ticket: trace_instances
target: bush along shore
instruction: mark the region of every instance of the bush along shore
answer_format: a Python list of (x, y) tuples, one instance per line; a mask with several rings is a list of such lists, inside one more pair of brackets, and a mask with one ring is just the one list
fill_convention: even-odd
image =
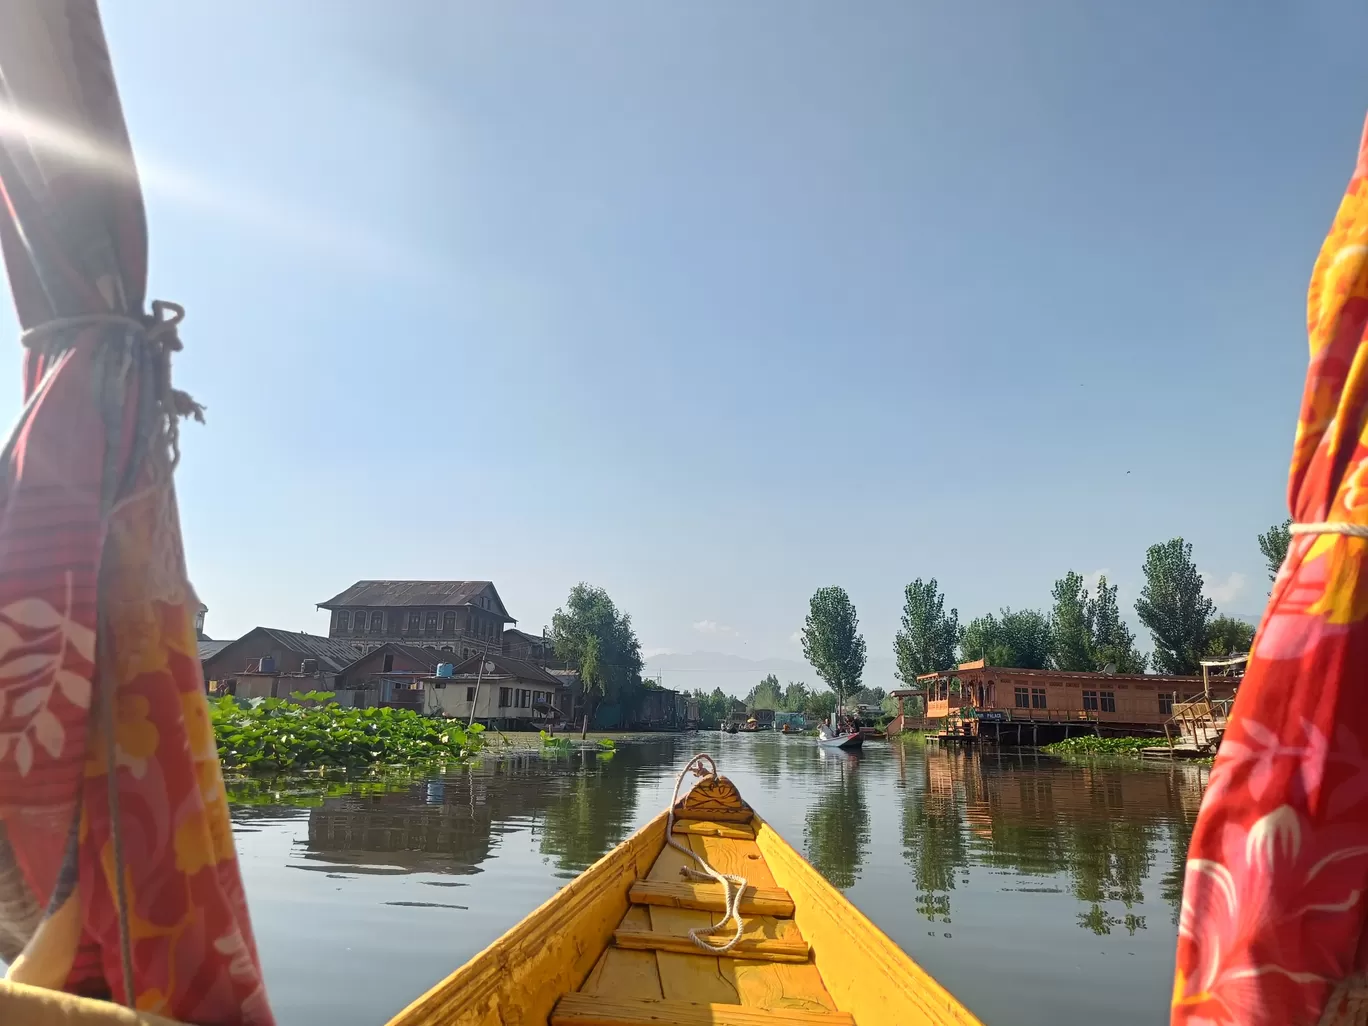
[(1042, 752), (1058, 755), (1111, 755), (1133, 757), (1139, 758), (1142, 750), (1164, 744), (1162, 738), (1146, 737), (1098, 737), (1091, 735), (1082, 735), (1042, 746)]
[(309, 692), (292, 694), (292, 699), (266, 698), (243, 704), (231, 697), (210, 701), (210, 714), (222, 765), (227, 769), (258, 771), (446, 763), (456, 762), (476, 754), (485, 746), (484, 729), (479, 723), (467, 727), (456, 721), (427, 718), (413, 711), (388, 708), (338, 708), (330, 692)]

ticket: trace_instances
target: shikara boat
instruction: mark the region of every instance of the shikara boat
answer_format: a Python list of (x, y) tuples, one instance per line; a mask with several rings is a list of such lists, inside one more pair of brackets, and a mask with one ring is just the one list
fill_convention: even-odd
[(845, 732), (830, 736), (819, 733), (817, 740), (819, 745), (823, 747), (850, 750), (861, 748), (865, 738), (865, 734), (858, 732)]
[[(836, 890), (742, 799), (733, 783), (713, 770), (679, 801), (614, 849), (524, 920), (392, 1019), (389, 1026), (834, 1026), (976, 1026), (978, 1020)], [(737, 938), (723, 886), (699, 871), (701, 861), (745, 884), (733, 891), (742, 925), (735, 945), (720, 955), (711, 950)]]

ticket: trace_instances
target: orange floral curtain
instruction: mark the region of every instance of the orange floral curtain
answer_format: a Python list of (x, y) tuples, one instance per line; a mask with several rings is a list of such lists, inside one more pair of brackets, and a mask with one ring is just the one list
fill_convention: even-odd
[(13, 980), (105, 998), (203, 1026), (272, 1023), (247, 913), (198, 659), (193, 617), (198, 604), (186, 576), (172, 477), (178, 446), (178, 418), (198, 408), (169, 385), (179, 312), (164, 304), (145, 312), (146, 232), (141, 195), (95, 0), (5, 0), (0, 6), (0, 242), (24, 338), (24, 410), (0, 465), (0, 950)]
[(1288, 1026), (1365, 1021), (1368, 899), (1368, 572), (1368, 234), (1368, 131), (1366, 126), (1357, 166), (1312, 273), (1308, 299), (1309, 367), (1291, 465), (1289, 497), (1296, 532), (1277, 579), (1203, 801), (1187, 860), (1171, 1017), (1173, 1025), (1224, 1024)]

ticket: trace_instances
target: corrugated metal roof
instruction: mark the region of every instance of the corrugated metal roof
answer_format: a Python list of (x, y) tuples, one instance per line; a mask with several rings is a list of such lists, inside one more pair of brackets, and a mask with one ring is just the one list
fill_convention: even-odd
[(388, 642), (366, 653), (357, 656), (348, 664), (347, 669), (364, 659), (374, 656), (376, 653), (391, 652), (402, 654), (426, 667), (430, 673), (440, 662), (454, 662), (454, 653), (397, 642)]
[(491, 651), (487, 656), (473, 656), (457, 664), (454, 671), (458, 674), (477, 674), (480, 661), (487, 659), (499, 673), (529, 681), (560, 687), (565, 685), (565, 682), (532, 663), (507, 657)]
[(229, 640), (206, 640), (198, 641), (198, 655), (201, 662), (211, 658), (228, 645), (233, 642)]
[(489, 588), (507, 618), (507, 611), (491, 581), (432, 581), (362, 580), (330, 599), (318, 604), (320, 608), (329, 609), (352, 607), (453, 606), (472, 605), (481, 592)]
[(355, 660), (358, 654), (351, 640), (335, 639), (301, 633), (268, 628), (257, 628), (287, 649), (303, 656), (318, 659), (321, 667), (337, 674)]

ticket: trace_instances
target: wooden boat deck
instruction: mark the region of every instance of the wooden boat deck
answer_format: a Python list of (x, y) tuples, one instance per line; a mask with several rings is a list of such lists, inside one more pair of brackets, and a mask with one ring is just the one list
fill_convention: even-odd
[[(746, 878), (741, 905), (744, 928), (739, 944), (721, 956), (699, 949), (688, 931), (716, 926), (726, 918), (722, 885), (688, 878), (680, 870), (700, 868), (694, 859), (665, 843), (667, 815), (657, 817), (475, 958), (396, 1016), (389, 1026), (839, 1026), (980, 1026), (976, 1018), (863, 916), (741, 799), (725, 777), (703, 781), (676, 805), (672, 837), (722, 873)], [(731, 938), (735, 928), (730, 924), (711, 937), (719, 944)]]
[(840, 1012), (810, 956), (810, 946), (793, 920), (794, 900), (775, 881), (748, 825), (683, 820), (675, 823), (674, 835), (722, 873), (745, 876), (749, 885), (741, 903), (745, 929), (741, 940), (728, 956), (710, 955), (695, 947), (688, 930), (717, 925), (725, 916), (722, 887), (712, 882), (681, 882), (680, 870), (698, 865), (673, 847), (664, 847), (645, 878), (629, 890), (630, 907), (615, 931), (613, 940), (576, 994), (561, 1000), (551, 1018), (552, 1026), (585, 1026), (602, 1023), (728, 1023), (745, 1024), (813, 1022), (833, 1026), (853, 1024), (853, 1017)]

